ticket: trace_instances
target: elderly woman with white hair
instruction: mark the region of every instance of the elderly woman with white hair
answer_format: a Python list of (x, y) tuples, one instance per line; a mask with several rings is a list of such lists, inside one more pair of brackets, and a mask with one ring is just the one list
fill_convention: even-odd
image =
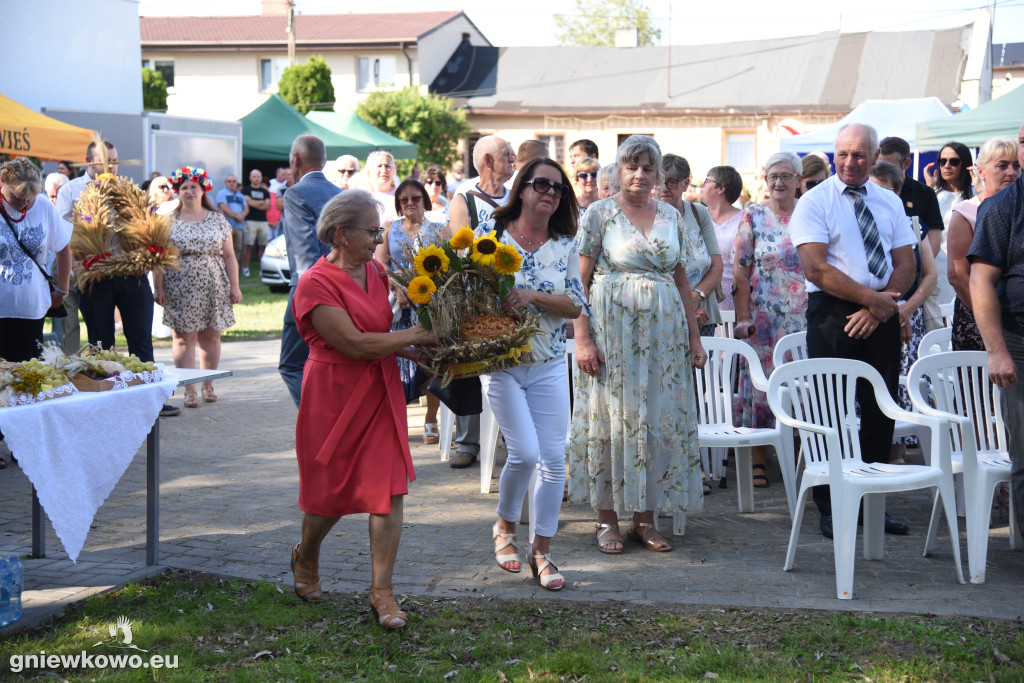
[(346, 154), (338, 157), (336, 161), (337, 175), (337, 179), (336, 183), (340, 189), (344, 190), (351, 189), (355, 189), (354, 181), (360, 170), (359, 162), (357, 158), (351, 155)]
[(604, 166), (599, 170), (597, 179), (598, 185), (598, 199), (605, 199), (612, 196), (621, 190), (621, 186), (617, 174), (616, 163), (611, 163)]
[[(765, 179), (768, 195), (765, 203), (749, 205), (743, 212), (736, 239), (733, 258), (734, 296), (736, 315), (735, 336), (746, 339), (757, 353), (766, 377), (773, 371), (773, 348), (783, 335), (806, 330), (807, 296), (799, 254), (790, 237), (789, 225), (796, 203), (797, 190), (801, 187), (802, 164), (796, 153), (780, 152), (770, 156), (765, 166)], [(748, 373), (740, 378), (742, 409), (741, 425), (745, 427), (774, 427), (774, 419), (763, 393), (754, 389)], [(768, 487), (765, 447), (753, 448), (753, 486), (760, 488)]]
[(581, 278), (590, 303), (591, 316), (581, 315), (575, 322), (578, 369), (570, 448), (570, 501), (590, 503), (598, 514), (596, 537), (600, 553), (622, 554), (624, 541), (618, 526), (618, 512), (631, 512), (633, 524), (627, 535), (643, 547), (660, 553), (672, 548), (657, 530), (654, 511), (681, 512), (703, 510), (702, 480), (697, 438), (697, 419), (691, 366), (702, 367), (707, 357), (701, 344), (687, 272), (690, 240), (680, 212), (668, 204), (654, 200), (650, 194), (662, 178), (662, 153), (650, 136), (632, 135), (623, 142), (616, 155), (622, 191), (609, 198), (593, 202), (583, 217), (579, 236)]
[(295, 591), (305, 602), (320, 602), (322, 598), (318, 568), (321, 543), (342, 515), (369, 513), (371, 568), (370, 602), (380, 625), (389, 630), (404, 627), (408, 619), (392, 596), (392, 576), (401, 534), (404, 496), (415, 475), (409, 449), (405, 401), (395, 356), (417, 357), (411, 346), (436, 342), (433, 334), (419, 325), (392, 333), (388, 273), (373, 257), (376, 247), (383, 243), (384, 229), (379, 226), (379, 206), (368, 191), (348, 190), (335, 196), (323, 207), (317, 225), (317, 237), (332, 250), (301, 275), (292, 303), (297, 327), (309, 347), (296, 428), (296, 449), (299, 468), (299, 507), (304, 511), (301, 540), (292, 550), (291, 563)]
[(396, 187), (397, 168), (392, 154), (385, 150), (375, 150), (368, 156), (365, 169), (367, 186), (374, 199), (380, 203), (381, 226), (387, 226), (400, 217), (394, 209), (394, 195)]
[(47, 196), (50, 200), (52, 204), (56, 203), (57, 194), (60, 188), (69, 181), (68, 177), (62, 173), (55, 172), (47, 175), (44, 182), (44, 189)]

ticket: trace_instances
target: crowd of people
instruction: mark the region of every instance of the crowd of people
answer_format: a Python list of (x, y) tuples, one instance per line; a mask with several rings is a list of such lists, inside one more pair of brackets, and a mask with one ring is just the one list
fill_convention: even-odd
[[(784, 335), (805, 331), (809, 357), (862, 359), (879, 371), (892, 395), (910, 406), (897, 381), (915, 360), (922, 336), (938, 324), (936, 289), (946, 279), (956, 293), (953, 348), (988, 350), (993, 381), (1006, 389), (1014, 465), (1011, 492), (1019, 524), (1024, 518), (1024, 399), (1016, 374), (1024, 355), (1024, 302), (1020, 240), (1024, 125), (1018, 141), (994, 139), (982, 146), (976, 161), (961, 143), (945, 144), (921, 184), (907, 173), (911, 147), (899, 137), (882, 138), (869, 126), (851, 123), (837, 132), (833, 158), (779, 152), (770, 156), (749, 191), (736, 168), (715, 165), (698, 184), (687, 160), (644, 135), (628, 136), (605, 166), (590, 139), (570, 144), (564, 168), (542, 140), (525, 140), (516, 150), (501, 136), (484, 136), (471, 149), (476, 176), (432, 166), (401, 181), (392, 154), (378, 149), (365, 162), (343, 155), (328, 179), (325, 143), (310, 134), (295, 139), (288, 163), (269, 182), (253, 168), (244, 187), (230, 174), (213, 201), (206, 172), (186, 166), (148, 183), (153, 210), (173, 216), (172, 242), (182, 251), (180, 269), (155, 274), (153, 291), (145, 278), (117, 278), (77, 295), (92, 343), (113, 345), (113, 309), (118, 307), (131, 352), (152, 361), (150, 330), (154, 297), (172, 330), (175, 365), (189, 367), (217, 367), (221, 332), (235, 322), (231, 307), (242, 300), (238, 277), (278, 228), (285, 236), (291, 281), (281, 340), (280, 373), (299, 411), (296, 432), (302, 534), (290, 557), (296, 594), (310, 603), (323, 599), (318, 569), (322, 542), (341, 515), (368, 513), (373, 576), (369, 600), (383, 628), (402, 628), (408, 620), (392, 594), (391, 578), (402, 532), (403, 499), (415, 477), (407, 435), (406, 404), (427, 393), (423, 442), (438, 444), (438, 400), (425, 390), (429, 377), (417, 363), (419, 347), (438, 342), (419, 322), (407, 293), (388, 273), (408, 265), (409, 251), (468, 230), (514, 249), (523, 263), (501, 308), (511, 316), (527, 312), (540, 316), (530, 362), (481, 377), (482, 389), (508, 447), (491, 534), (496, 564), (509, 573), (522, 572), (517, 523), (525, 495), (531, 495), (537, 531), (525, 559), (544, 589), (560, 591), (568, 582), (551, 556), (563, 499), (594, 509), (596, 550), (621, 555), (628, 540), (656, 553), (673, 550), (657, 527), (657, 514), (699, 511), (709, 490), (700, 462), (693, 371), (708, 360), (700, 338), (715, 334), (724, 310), (735, 312), (734, 336), (751, 344), (766, 376), (773, 371), (773, 349)], [(83, 186), (102, 170), (93, 164), (78, 178), (71, 163), (45, 180), (25, 161), (0, 166), (0, 202), (6, 233), (32, 244), (23, 257), (7, 249), (25, 280), (0, 282), (0, 355), (15, 360), (33, 355), (50, 303), (74, 303), (67, 219)], [(866, 462), (900, 461), (905, 450), (870, 392), (858, 390), (861, 454)], [(772, 427), (776, 419), (746, 373), (737, 383), (737, 426)], [(450, 467), (469, 467), (480, 453), (480, 416), (458, 416)], [(834, 534), (827, 486), (814, 491), (823, 536)], [(767, 452), (762, 447), (753, 453), (753, 486), (769, 487)], [(58, 286), (52, 295), (25, 259), (52, 265)], [(906, 535), (908, 525), (886, 515), (885, 532)], [(570, 338), (576, 343), (572, 381), (564, 360)], [(116, 148), (107, 142), (102, 164), (117, 164)], [(61, 331), (65, 348), (78, 342), (70, 325)], [(217, 401), (212, 385), (202, 386), (202, 400)], [(194, 390), (186, 393), (185, 406), (200, 405)], [(618, 523), (621, 513), (632, 517), (624, 534)], [(43, 189), (53, 204), (35, 199)], [(86, 160), (100, 161), (92, 145)]]

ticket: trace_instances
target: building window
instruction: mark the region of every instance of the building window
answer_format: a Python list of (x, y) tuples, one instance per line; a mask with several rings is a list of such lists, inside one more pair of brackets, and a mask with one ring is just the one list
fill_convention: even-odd
[(259, 60), (259, 92), (276, 93), (279, 80), (284, 71), (289, 65), (289, 61), (287, 57), (279, 57), (275, 58), (264, 58)]
[(142, 68), (152, 68), (162, 74), (169, 88), (174, 87), (174, 62), (171, 60), (158, 60), (154, 62), (148, 59), (142, 59)]
[(394, 88), (396, 84), (396, 59), (392, 57), (381, 57), (379, 58), (358, 58), (357, 79), (357, 91), (362, 92), (368, 92), (373, 90)]
[(726, 138), (726, 164), (742, 172), (750, 172), (756, 170), (756, 133), (727, 133)]
[(547, 144), (552, 159), (563, 164), (565, 163), (565, 134), (551, 134), (537, 133), (535, 136), (536, 139)]

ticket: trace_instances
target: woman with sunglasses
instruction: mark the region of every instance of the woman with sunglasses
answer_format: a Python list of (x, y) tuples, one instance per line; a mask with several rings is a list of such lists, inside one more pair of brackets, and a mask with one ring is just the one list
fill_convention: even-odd
[(148, 192), (149, 201), (151, 205), (156, 207), (158, 214), (163, 215), (172, 213), (179, 207), (179, 201), (172, 188), (170, 180), (163, 176), (158, 176), (152, 180)]
[(429, 220), (447, 225), (449, 221), (448, 211), (449, 201), (447, 197), (447, 183), (444, 172), (435, 164), (429, 166), (424, 173), (423, 185), (428, 192), (431, 208), (426, 215)]
[[(773, 371), (773, 349), (782, 336), (806, 329), (807, 297), (799, 254), (790, 237), (790, 220), (797, 201), (796, 195), (801, 181), (802, 162), (795, 153), (779, 152), (769, 157), (765, 166), (765, 178), (769, 195), (765, 203), (748, 206), (743, 212), (734, 248), (734, 270), (736, 317), (734, 336), (747, 341), (757, 353), (766, 377)], [(776, 418), (769, 408), (764, 394), (754, 389), (748, 372), (740, 376), (740, 393), (742, 404), (741, 426), (773, 428)], [(753, 486), (767, 489), (766, 447), (752, 448)]]
[(954, 350), (986, 350), (974, 317), (970, 288), (970, 263), (967, 258), (967, 253), (973, 241), (976, 221), (979, 205), (1014, 182), (1020, 175), (1021, 169), (1017, 154), (1017, 143), (1011, 139), (992, 138), (981, 147), (975, 168), (983, 186), (981, 194), (959, 203), (953, 209), (947, 232), (947, 276), (956, 294), (952, 330), (952, 345)]
[(655, 511), (684, 512), (704, 509), (692, 367), (703, 367), (706, 358), (695, 317), (695, 308), (686, 269), (692, 245), (679, 210), (650, 196), (662, 177), (662, 152), (652, 137), (632, 134), (619, 147), (616, 159), (622, 191), (591, 205), (584, 216), (579, 240), (581, 277), (591, 306), (575, 323), (577, 372), (570, 452), (569, 499), (574, 502), (590, 504), (597, 512), (596, 540), (600, 553), (622, 554), (624, 540), (619, 528), (619, 512), (630, 512), (633, 524), (627, 535), (642, 546), (658, 553), (672, 550), (656, 527)]
[[(426, 190), (417, 180), (407, 179), (398, 186), (393, 199), (394, 207), (399, 216), (385, 229), (384, 240), (375, 250), (375, 258), (392, 270), (409, 267), (408, 256), (424, 246), (446, 240), (450, 234), (446, 223), (429, 220), (425, 215), (433, 206)], [(393, 318), (391, 331), (407, 330), (417, 324), (405, 288), (393, 282), (391, 296)], [(398, 358), (401, 379), (407, 403), (417, 400), (429, 378), (411, 359)], [(427, 392), (427, 410), (424, 427), (423, 443), (436, 445), (439, 441), (437, 415), (440, 400)]]
[(586, 208), (599, 199), (598, 187), (598, 177), (601, 167), (596, 158), (587, 157), (577, 162), (574, 172), (575, 191), (581, 218)]
[(303, 512), (300, 541), (292, 548), (291, 559), (294, 591), (303, 600), (314, 604), (323, 600), (319, 563), (322, 542), (342, 516), (369, 512), (369, 539), (371, 582), (369, 601), (381, 626), (389, 630), (404, 628), (408, 619), (392, 594), (392, 575), (402, 532), (404, 498), (415, 475), (408, 442), (407, 415), (395, 355), (416, 358), (414, 346), (437, 342), (434, 334), (419, 326), (390, 333), (389, 279), (383, 266), (374, 260), (374, 251), (383, 241), (377, 203), (367, 191), (352, 189), (337, 194), (323, 207), (316, 225), (317, 238), (332, 250), (301, 275), (292, 302), (296, 326), (309, 347), (295, 434), (299, 476), (299, 507)]
[(502, 309), (507, 315), (539, 314), (541, 331), (531, 339), (533, 360), (526, 364), (481, 376), (482, 385), (508, 448), (508, 457), (499, 479), (498, 519), (492, 529), (496, 561), (503, 570), (514, 573), (521, 572), (516, 535), (516, 523), (534, 471), (538, 475), (532, 498), (536, 521), (534, 544), (526, 557), (532, 573), (546, 590), (560, 591), (567, 583), (550, 557), (550, 545), (557, 528), (565, 481), (565, 446), (569, 410), (568, 379), (565, 364), (566, 320), (577, 318), (585, 304), (576, 236), (578, 211), (567, 175), (557, 163), (547, 158), (534, 158), (519, 171), (511, 189), (509, 202), (498, 209), (475, 230), (478, 239), (493, 238), (523, 264), (515, 275), (515, 287), (502, 302)]
[(802, 158), (802, 176), (800, 188), (800, 195), (805, 194), (819, 184), (827, 180), (830, 175), (830, 166), (827, 161), (816, 153), (810, 153)]
[(936, 193), (945, 226), (949, 229), (953, 206), (974, 196), (973, 180), (971, 175), (972, 157), (969, 149), (960, 142), (948, 142), (940, 151), (937, 163), (937, 174), (935, 162), (927, 164), (924, 169), (924, 176), (927, 183)]

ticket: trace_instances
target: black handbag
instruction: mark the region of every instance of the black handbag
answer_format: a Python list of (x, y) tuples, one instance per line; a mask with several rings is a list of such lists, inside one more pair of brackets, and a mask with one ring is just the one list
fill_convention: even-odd
[(463, 417), (481, 414), (483, 408), (482, 401), (482, 387), (479, 377), (469, 377), (452, 380), (447, 386), (442, 388), (437, 379), (432, 379), (426, 389), (443, 403), (457, 416)]
[[(17, 243), (29, 259), (39, 270), (48, 283), (50, 293), (59, 291), (53, 279), (32, 256), (31, 254), (21, 241), (14, 227), (4, 213), (3, 218), (10, 229)], [(63, 301), (59, 305), (50, 306), (44, 317), (59, 318), (67, 317), (68, 313), (67, 309)]]

